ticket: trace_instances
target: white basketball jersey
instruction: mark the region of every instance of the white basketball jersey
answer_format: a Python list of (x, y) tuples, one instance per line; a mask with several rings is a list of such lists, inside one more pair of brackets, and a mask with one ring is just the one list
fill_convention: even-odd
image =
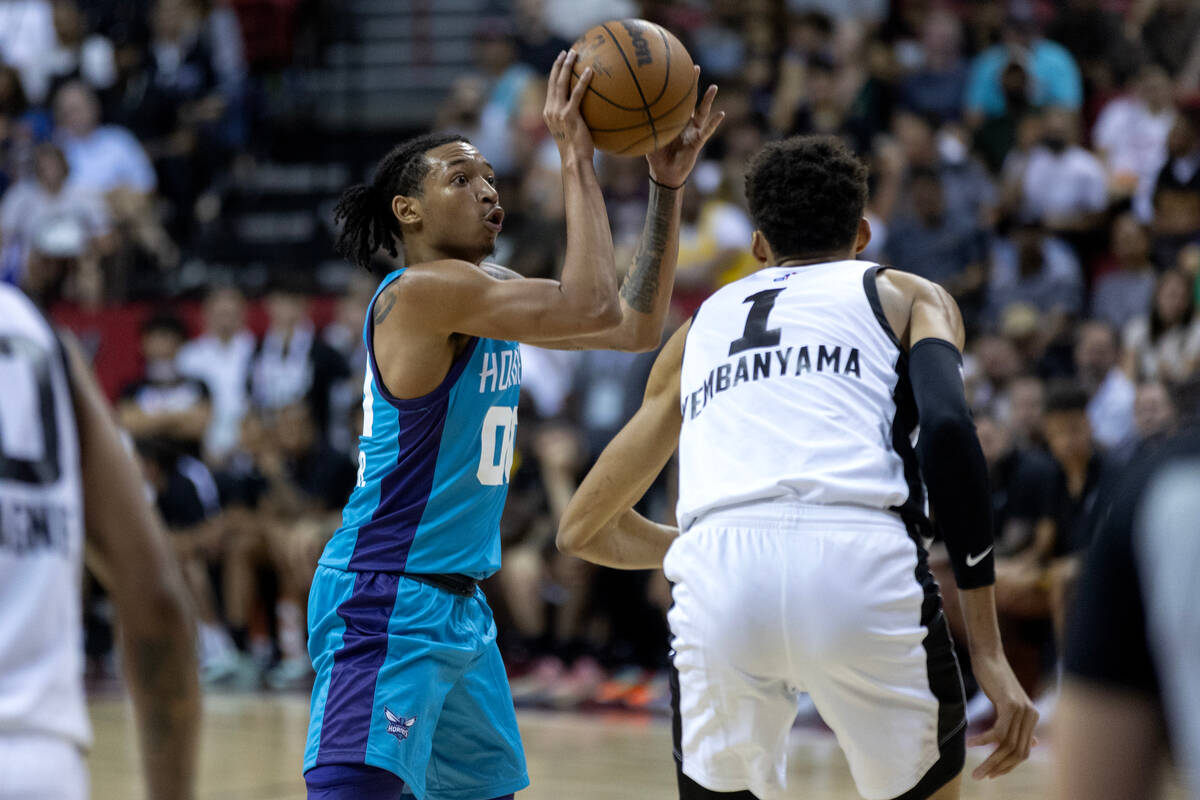
[(8, 285), (0, 285), (0, 733), (44, 733), (61, 736), (85, 746), (90, 742), (90, 727), (84, 702), (82, 682), (81, 574), (83, 550), (82, 494), (77, 431), (63, 355), (51, 327), (23, 294)]
[(853, 260), (802, 266), (765, 268), (714, 293), (698, 309), (686, 338), (681, 375), (682, 427), (679, 446), (679, 497), (676, 516), (683, 531), (710, 510), (784, 496), (801, 503), (842, 505), (923, 512), (924, 498), (911, 448), (916, 415), (902, 364), (904, 355), (881, 310), (875, 288), (877, 265)]

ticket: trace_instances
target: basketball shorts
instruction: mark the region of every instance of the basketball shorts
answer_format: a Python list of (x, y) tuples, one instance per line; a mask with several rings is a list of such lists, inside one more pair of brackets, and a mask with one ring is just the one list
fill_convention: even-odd
[(361, 764), (384, 769), (399, 777), (418, 800), (485, 800), (513, 793), (529, 783), (509, 686), (496, 641), (496, 627), (482, 591), (465, 598), (397, 574), (344, 571), (318, 565), (309, 599), (309, 652), (316, 673), (304, 765), (305, 772), (319, 765)]
[(78, 744), (61, 737), (41, 734), (5, 733), (0, 735), (0, 800), (87, 800), (89, 793), (89, 781), (85, 755)]
[(965, 727), (963, 687), (936, 585), (928, 569), (924, 551), (894, 514), (867, 509), (760, 502), (708, 514), (674, 542), (663, 565), (673, 587), (674, 604), (668, 616), (672, 637), (676, 755), (683, 773), (704, 788), (718, 792), (749, 791), (763, 800), (781, 797), (787, 790), (786, 739), (795, 717), (799, 693), (807, 692), (843, 749), (859, 793), (869, 800), (927, 797), (962, 771)]

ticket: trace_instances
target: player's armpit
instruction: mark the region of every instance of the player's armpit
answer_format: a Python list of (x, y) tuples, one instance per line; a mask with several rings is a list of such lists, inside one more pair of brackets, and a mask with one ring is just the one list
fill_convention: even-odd
[(600, 332), (617, 325), (621, 318), (615, 287), (608, 291), (600, 282), (593, 286), (571, 286), (555, 280), (496, 277), (470, 262), (446, 260), (415, 265), (385, 290), (375, 303), (374, 322), (377, 328), (395, 325), (449, 335), (457, 333), (488, 338), (528, 342)]
[(950, 342), (961, 351), (965, 344), (965, 330), (958, 306), (951, 295), (939, 285), (917, 275), (888, 268), (877, 273), (876, 286), (882, 308), (889, 324), (904, 348), (909, 351), (921, 339), (934, 338)]
[(660, 354), (650, 375), (642, 406), (630, 421), (605, 449), (571, 500), (561, 520), (557, 543), (561, 551), (616, 568), (639, 569), (659, 567), (667, 549), (677, 533), (676, 529), (648, 521), (633, 512), (632, 508), (648, 489), (676, 449), (681, 424), (679, 380), (683, 349), (690, 321), (675, 333)]

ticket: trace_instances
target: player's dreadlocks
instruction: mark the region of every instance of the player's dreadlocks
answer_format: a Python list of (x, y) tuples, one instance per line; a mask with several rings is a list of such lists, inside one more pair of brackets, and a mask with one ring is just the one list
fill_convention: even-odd
[(402, 238), (401, 227), (392, 210), (392, 200), (396, 195), (419, 196), (429, 167), (425, 154), (429, 150), (450, 142), (468, 142), (464, 136), (442, 133), (418, 136), (396, 146), (381, 161), (370, 184), (356, 184), (343, 192), (334, 209), (335, 223), (342, 223), (336, 242), (336, 251), (346, 259), (370, 271), (373, 255), (381, 248), (394, 258), (398, 256), (396, 240)]
[(746, 192), (750, 213), (755, 227), (763, 233), (775, 254), (781, 258), (806, 258), (833, 253), (854, 244), (867, 196), (867, 169), (838, 138), (830, 136), (798, 136), (766, 144), (752, 159), (746, 174)]

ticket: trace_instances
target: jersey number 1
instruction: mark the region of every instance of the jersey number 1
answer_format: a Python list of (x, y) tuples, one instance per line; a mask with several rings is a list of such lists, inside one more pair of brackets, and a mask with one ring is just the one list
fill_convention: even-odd
[(781, 340), (781, 328), (767, 329), (767, 322), (778, 295), (785, 290), (781, 288), (760, 291), (745, 298), (743, 302), (752, 304), (742, 336), (732, 341), (727, 355), (732, 356), (746, 350), (777, 346)]
[(517, 407), (493, 406), (488, 411), (484, 420), (481, 436), (481, 455), (476, 477), (482, 485), (497, 486), (507, 483), (512, 468), (517, 416)]

